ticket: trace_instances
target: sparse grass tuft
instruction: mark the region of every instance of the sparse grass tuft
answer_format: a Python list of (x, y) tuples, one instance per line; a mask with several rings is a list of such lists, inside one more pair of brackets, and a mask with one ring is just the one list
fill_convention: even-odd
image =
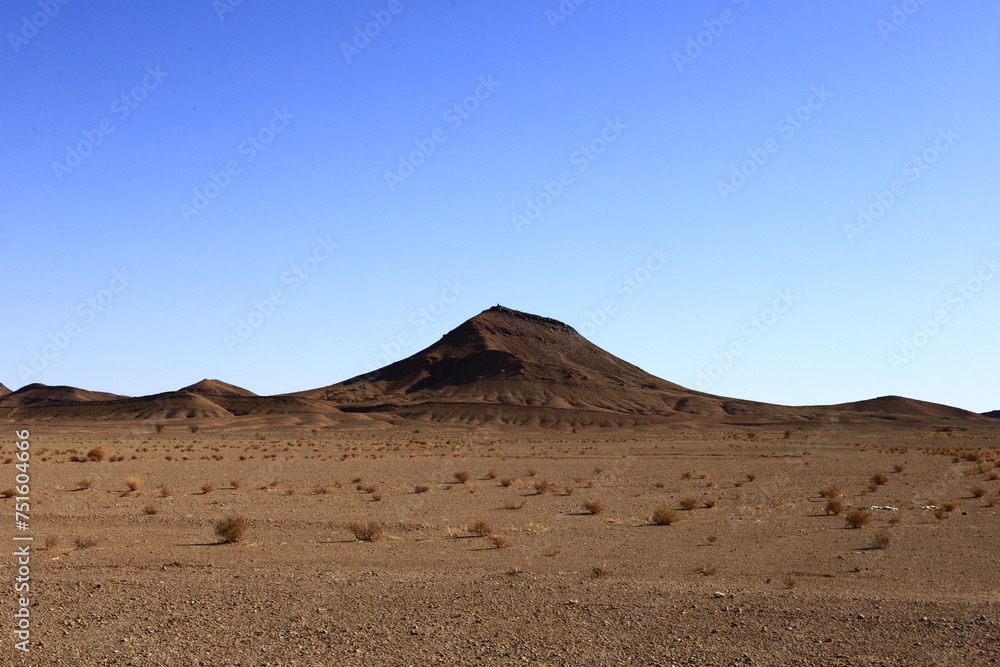
[(426, 485), (416, 485), (414, 488), (414, 493), (425, 493), (429, 491), (430, 491), (430, 487)]
[(889, 547), (892, 541), (892, 537), (888, 531), (883, 529), (875, 533), (874, 538), (873, 547), (877, 549), (885, 549)]
[(949, 501), (942, 503), (941, 508), (948, 512), (955, 512), (958, 508), (958, 503), (954, 501)]
[(216, 523), (215, 528), (215, 532), (221, 539), (222, 543), (237, 543), (242, 540), (246, 529), (246, 524), (244, 518), (240, 515), (227, 515)]
[(516, 478), (502, 478), (500, 482), (501, 486), (506, 488), (512, 486), (516, 482)]
[(892, 467), (896, 473), (901, 473), (905, 471), (905, 465), (901, 464), (896, 464)]
[(233, 489), (238, 490), (240, 489), (242, 485), (240, 481), (233, 479), (235, 480), (230, 480), (229, 484)]
[(986, 487), (980, 486), (975, 486), (970, 489), (971, 494), (975, 498), (980, 498), (986, 495), (987, 491)]
[(208, 484), (204, 484), (201, 488), (202, 493), (207, 495), (208, 494), (212, 493), (215, 489), (214, 485)]
[(381, 536), (381, 528), (377, 522), (373, 521), (366, 522), (354, 521), (349, 524), (348, 528), (357, 541), (377, 541)]
[(688, 498), (684, 498), (679, 501), (680, 506), (684, 509), (689, 511), (693, 510), (698, 507), (699, 503), (698, 499), (689, 497)]
[(468, 471), (464, 470), (454, 471), (453, 475), (456, 481), (462, 484), (467, 484), (471, 479), (471, 475)]
[(838, 498), (829, 498), (825, 505), (824, 510), (827, 515), (842, 515), (845, 509), (845, 505), (843, 501)]
[(165, 498), (172, 496), (172, 491), (170, 487), (164, 484), (160, 486), (160, 496)]
[(949, 514), (946, 510), (940, 508), (933, 511), (933, 516), (940, 521), (948, 518)]
[(879, 486), (884, 485), (889, 483), (889, 477), (884, 473), (879, 472), (872, 475), (870, 479), (871, 484), (877, 485)]
[(842, 495), (840, 490), (836, 485), (833, 485), (820, 489), (818, 493), (821, 497), (828, 498), (836, 498)]
[(592, 515), (598, 515), (604, 512), (606, 509), (605, 505), (599, 501), (595, 500), (589, 500), (582, 503), (583, 508)]
[(749, 473), (746, 477), (747, 477), (747, 481), (752, 482), (756, 480), (757, 476), (753, 473)]
[(498, 476), (497, 470), (491, 469), (487, 471), (486, 476), (485, 474), (486, 479), (496, 479)]
[(540, 495), (555, 490), (555, 486), (547, 480), (538, 480), (533, 484), (536, 494)]
[(665, 526), (666, 525), (671, 525), (678, 522), (680, 518), (679, 514), (675, 511), (665, 507), (657, 507), (654, 510), (650, 518), (650, 522), (655, 525)]
[(93, 538), (79, 536), (75, 538), (74, 543), (76, 547), (81, 549), (90, 548), (96, 546), (97, 540)]
[(491, 526), (486, 522), (482, 520), (478, 520), (468, 527), (468, 532), (474, 536), (483, 537), (489, 536), (493, 532)]
[(82, 490), (84, 490), (92, 488), (94, 484), (93, 480), (90, 478), (84, 478), (77, 483), (77, 487)]
[(608, 569), (604, 566), (593, 566), (591, 569), (591, 578), (603, 578), (608, 577), (609, 573)]
[(494, 547), (499, 549), (506, 548), (509, 546), (508, 542), (502, 535), (496, 534), (489, 535), (489, 540), (493, 543)]
[(713, 508), (716, 504), (716, 500), (713, 498), (706, 498), (701, 502), (705, 508)]
[(137, 491), (142, 488), (143, 484), (143, 479), (136, 477), (129, 477), (126, 481), (129, 490), (133, 492)]
[(144, 508), (144, 513), (148, 515), (155, 515), (159, 514), (160, 510), (156, 505), (152, 504), (147, 504)]
[(855, 529), (859, 529), (869, 524), (872, 518), (870, 512), (864, 510), (856, 509), (847, 513), (845, 517), (848, 528)]
[(99, 448), (94, 448), (88, 451), (87, 455), (87, 459), (91, 461), (98, 462), (102, 462), (106, 461), (108, 457), (107, 452), (105, 449), (98, 447)]
[(59, 544), (59, 540), (58, 536), (52, 535), (48, 535), (45, 539), (44, 543), (47, 550), (51, 550), (55, 548)]

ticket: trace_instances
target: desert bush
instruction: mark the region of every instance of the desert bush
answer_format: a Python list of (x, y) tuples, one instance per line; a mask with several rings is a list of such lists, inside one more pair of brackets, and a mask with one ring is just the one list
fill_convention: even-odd
[(160, 486), (160, 497), (172, 497), (172, 491), (170, 487), (164, 484)]
[(98, 447), (92, 449), (87, 452), (87, 459), (96, 462), (102, 462), (107, 460), (108, 456), (106, 450), (102, 448)]
[(425, 493), (429, 491), (430, 487), (426, 485), (416, 485), (414, 488), (414, 493)]
[(201, 488), (202, 493), (207, 495), (208, 494), (212, 493), (215, 489), (214, 485), (208, 484), (204, 484)]
[(653, 512), (650, 519), (650, 522), (655, 525), (672, 525), (680, 520), (679, 514), (673, 510), (663, 507), (656, 507)]
[(891, 526), (895, 526), (901, 523), (901, 518), (898, 516), (892, 516), (888, 521), (889, 525)]
[(530, 469), (527, 471), (527, 475), (533, 477), (537, 476), (537, 470), (534, 469)]
[(59, 538), (54, 535), (50, 535), (45, 538), (44, 543), (47, 550), (51, 550), (58, 546), (59, 542)]
[(844, 502), (838, 498), (829, 498), (826, 503), (824, 509), (825, 513), (829, 515), (840, 515), (844, 512), (845, 508)]
[(505, 487), (509, 487), (513, 485), (514, 484), (516, 480), (513, 478), (502, 478), (500, 482), (501, 486)]
[(155, 505), (151, 504), (147, 504), (143, 510), (146, 515), (156, 515), (160, 512), (159, 508)]
[(980, 498), (987, 494), (987, 490), (984, 486), (975, 486), (970, 489), (971, 493), (974, 498)]
[(950, 514), (944, 509), (939, 508), (933, 511), (933, 516), (940, 521), (946, 519)]
[(604, 566), (593, 566), (591, 569), (591, 578), (603, 578), (607, 577), (609, 573), (608, 569)]
[(82, 490), (84, 490), (92, 488), (94, 484), (93, 480), (90, 478), (84, 478), (77, 483), (77, 487)]
[(484, 537), (489, 535), (493, 532), (491, 526), (486, 521), (478, 520), (468, 527), (468, 532), (475, 536)]
[(874, 538), (873, 547), (877, 549), (884, 549), (889, 547), (892, 541), (892, 537), (888, 531), (883, 529), (875, 533)]
[(952, 512), (957, 510), (958, 506), (957, 502), (953, 501), (949, 501), (942, 503), (941, 508), (948, 512)]
[(654, 483), (654, 487), (658, 489), (662, 489), (666, 486), (665, 482), (661, 481), (657, 481), (659, 482)]
[(716, 504), (716, 500), (713, 498), (705, 498), (702, 502), (703, 506), (706, 508), (713, 508)]
[(498, 476), (497, 470), (491, 469), (487, 471), (486, 476), (485, 474), (486, 479), (496, 479)]
[(698, 507), (699, 503), (698, 499), (689, 497), (688, 498), (684, 498), (679, 501), (681, 507), (686, 510), (692, 510)]
[(555, 486), (547, 480), (538, 480), (533, 484), (536, 494), (544, 494), (551, 491), (555, 491)]
[(4, 498), (10, 498), (16, 496), (16, 490), (13, 488), (9, 488), (0, 492), (0, 496)]
[(238, 490), (240, 489), (242, 485), (240, 481), (233, 479), (235, 480), (230, 480), (229, 484), (233, 489)]
[(242, 540), (246, 529), (246, 524), (244, 518), (240, 515), (228, 515), (216, 522), (215, 531), (223, 543), (237, 543)]
[(603, 513), (606, 509), (605, 505), (601, 502), (596, 500), (589, 500), (582, 503), (583, 508), (588, 512), (593, 515), (597, 515)]
[(750, 473), (746, 475), (747, 479), (747, 481), (752, 482), (756, 480), (757, 476), (753, 473)]
[(706, 539), (707, 540), (709, 544), (713, 544), (717, 541), (718, 537), (718, 536), (713, 534), (707, 536)]
[(198, 432), (199, 430), (199, 426), (197, 425), (189, 425), (188, 427), (190, 432), (193, 434)]
[(314, 495), (325, 495), (330, 493), (330, 489), (327, 487), (321, 485), (314, 487), (313, 492)]
[(74, 543), (76, 547), (81, 549), (90, 548), (97, 545), (97, 540), (93, 538), (87, 537), (79, 536), (74, 539)]
[(462, 484), (467, 484), (471, 479), (471, 475), (468, 471), (464, 470), (454, 471), (453, 475), (456, 481)]
[(901, 464), (896, 464), (892, 467), (896, 473), (901, 473), (905, 471), (905, 466)]
[(685, 471), (681, 476), (682, 479), (689, 480), (694, 478), (694, 473), (690, 471)]
[(879, 472), (872, 475), (870, 479), (871, 484), (877, 485), (879, 486), (887, 484), (889, 480), (888, 476), (884, 473)]
[(856, 509), (847, 513), (845, 517), (848, 528), (859, 529), (871, 522), (871, 516), (870, 512), (864, 510)]
[(156, 431), (157, 434), (163, 433), (162, 432), (165, 426), (164, 424), (155, 424), (154, 427)]
[(381, 528), (377, 522), (373, 521), (366, 522), (358, 521), (349, 523), (348, 528), (357, 541), (377, 541), (381, 536)]
[(498, 534), (492, 534), (488, 537), (496, 549), (505, 548), (509, 546), (507, 540), (502, 536)]
[(129, 490), (133, 492), (137, 491), (142, 488), (143, 483), (143, 479), (136, 477), (129, 477), (126, 481), (127, 486)]
[(818, 493), (821, 497), (828, 498), (836, 498), (842, 495), (840, 490), (836, 485), (833, 485), (820, 489)]

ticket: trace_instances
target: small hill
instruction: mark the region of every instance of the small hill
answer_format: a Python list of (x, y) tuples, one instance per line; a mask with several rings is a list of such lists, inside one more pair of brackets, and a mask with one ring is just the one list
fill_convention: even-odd
[(993, 418), (1000, 419), (1000, 410), (993, 410), (993, 411), (982, 413), (982, 416), (990, 418)]
[(204, 379), (192, 385), (183, 388), (178, 391), (208, 396), (247, 397), (256, 397), (256, 394), (248, 390), (219, 380), (209, 379)]
[(0, 407), (22, 407), (38, 405), (76, 403), (122, 399), (126, 397), (111, 393), (90, 391), (68, 386), (50, 386), (39, 383), (32, 383), (0, 397)]
[(12, 393), (11, 390), (1, 383), (0, 384), (0, 397), (2, 397), (8, 394)]

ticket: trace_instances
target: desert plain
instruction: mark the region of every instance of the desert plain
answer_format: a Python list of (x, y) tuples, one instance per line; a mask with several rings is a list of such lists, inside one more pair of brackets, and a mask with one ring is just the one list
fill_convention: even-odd
[[(249, 424), (222, 419), (104, 423), (8, 423), (0, 468), (0, 490), (14, 486), (14, 431), (31, 430), (31, 651), (18, 651), (10, 628), (0, 646), (0, 663), (7, 665), (990, 665), (1000, 661), (998, 550), (1000, 546), (1000, 439), (994, 427), (938, 428), (926, 425), (822, 424), (701, 429), (587, 428), (561, 431), (427, 425), (351, 431), (292, 423)], [(14, 609), (15, 558), (4, 558), (3, 609)], [(243, 533), (227, 544), (215, 530), (220, 518), (242, 518)], [(14, 498), (6, 498), (4, 537), (12, 545)], [(851, 529), (846, 519), (853, 509), (866, 512), (867, 524)]]

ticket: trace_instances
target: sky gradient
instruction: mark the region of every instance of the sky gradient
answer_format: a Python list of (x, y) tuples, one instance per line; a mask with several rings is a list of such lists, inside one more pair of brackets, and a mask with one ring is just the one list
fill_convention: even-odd
[(52, 0), (3, 4), (2, 196), (0, 381), (12, 389), (37, 381), (138, 396), (175, 389), (209, 376), (267, 395), (332, 384), (414, 353), (473, 315), (497, 303), (564, 321), (609, 351), (667, 380), (716, 394), (792, 405), (829, 404), (894, 394), (982, 411), (999, 408), (1000, 269), (1000, 134), (997, 129), (1000, 6), (983, 3), (873, 2), (858, 6), (793, 2), (631, 3), (311, 2), (62, 3)]

